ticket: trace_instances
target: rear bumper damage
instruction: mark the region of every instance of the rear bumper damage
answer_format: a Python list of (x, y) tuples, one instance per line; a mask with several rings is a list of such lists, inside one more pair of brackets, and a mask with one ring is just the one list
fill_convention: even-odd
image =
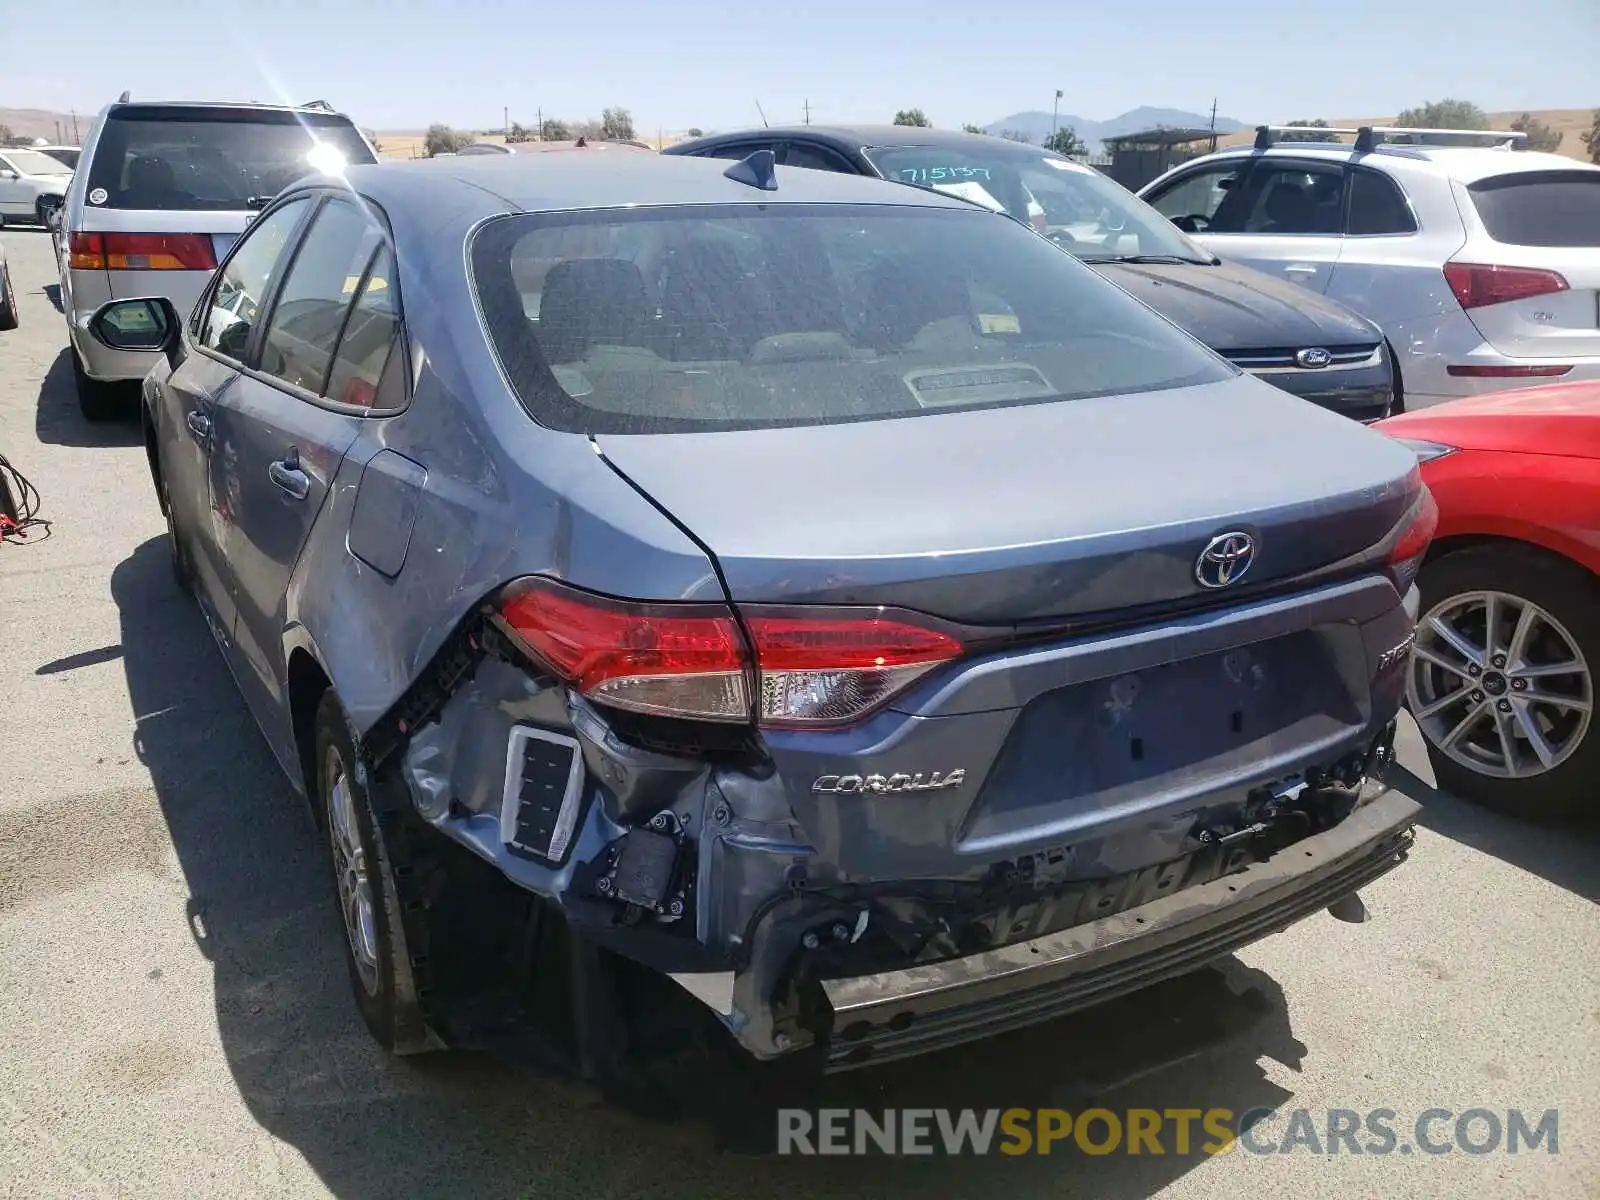
[(1091, 923), (976, 955), (936, 964), (823, 983), (833, 1021), (825, 1061), (834, 1070), (919, 1054), (1055, 1018), (1194, 969), (1290, 925), (1351, 894), (1405, 860), (1421, 806), (1398, 793), (1388, 792), (1325, 832), (1309, 837), (1246, 869)]

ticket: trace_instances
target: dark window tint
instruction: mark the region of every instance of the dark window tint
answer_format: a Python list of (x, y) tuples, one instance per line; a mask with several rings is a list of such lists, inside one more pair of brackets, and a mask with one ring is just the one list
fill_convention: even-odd
[(259, 369), (307, 391), (321, 394), (346, 317), (381, 238), (379, 231), (354, 204), (334, 200), (322, 208), (302, 243), (275, 302), (260, 352)]
[(316, 169), (307, 156), (320, 142), (329, 145), (351, 163), (373, 162), (372, 153), (348, 118), (333, 115), (262, 110), (156, 107), (119, 110), (108, 117), (90, 163), (88, 193), (103, 189), (108, 197), (96, 207), (155, 210), (244, 210), (253, 198), (270, 198), (297, 179)]
[(1600, 171), (1559, 170), (1498, 176), (1479, 181), (1468, 188), (1477, 211), (1490, 236), (1498, 242), (1513, 245), (1563, 247), (1600, 247)]
[(384, 372), (398, 339), (400, 318), (393, 255), (387, 247), (381, 247), (373, 259), (341, 338), (326, 391), (327, 397), (338, 402), (366, 408), (377, 405)]
[(834, 151), (817, 145), (800, 142), (792, 142), (788, 145), (784, 161), (785, 165), (803, 168), (825, 170), (844, 173), (853, 173), (848, 161)]
[(758, 150), (767, 149), (773, 149), (775, 143), (767, 142), (765, 143), (742, 143), (718, 146), (701, 152), (700, 156), (709, 158), (742, 160)]
[(495, 346), (521, 401), (538, 420), (555, 428), (593, 432), (693, 431), (836, 423), (1169, 388), (1226, 379), (1230, 369), (1161, 318), (1019, 223), (974, 210), (890, 206), (752, 204), (505, 218), (483, 227), (471, 245), (472, 272)]
[(1350, 202), (1346, 231), (1351, 235), (1405, 234), (1415, 232), (1417, 228), (1414, 217), (1405, 198), (1396, 184), (1387, 176), (1375, 171), (1357, 169), (1352, 172)]
[(245, 234), (231, 256), (222, 266), (210, 296), (209, 308), (200, 326), (198, 334), (201, 344), (234, 359), (243, 359), (266, 290), (282, 252), (307, 209), (308, 200), (296, 199), (263, 216)]
[(1258, 162), (1232, 187), (1214, 213), (1206, 232), (1272, 235), (1338, 235), (1342, 228), (1343, 171), (1336, 167), (1326, 168), (1307, 164)]

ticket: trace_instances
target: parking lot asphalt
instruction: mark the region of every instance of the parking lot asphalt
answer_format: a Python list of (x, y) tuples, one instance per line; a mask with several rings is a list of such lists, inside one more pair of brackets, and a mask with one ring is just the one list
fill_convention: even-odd
[(724, 1151), (703, 1121), (646, 1121), (604, 1106), (589, 1089), (472, 1055), (389, 1061), (370, 1043), (350, 1002), (331, 890), (310, 819), (272, 762), (193, 606), (176, 591), (136, 424), (89, 426), (77, 413), (48, 236), (32, 230), (5, 229), (22, 328), (0, 335), (0, 450), (35, 483), (54, 527), (48, 539), (0, 550), (0, 1194), (13, 1197), (226, 1197), (987, 1196), (1056, 1197), (1600, 1196), (1600, 839), (1593, 828), (1535, 828), (1483, 813), (1435, 792), (1413, 728), (1403, 730), (1401, 787), (1426, 805), (1412, 861), (1365, 892), (1371, 919), (1357, 927), (1321, 914), (1221, 965), (1081, 1017), (912, 1063), (829, 1080), (815, 1103), (873, 1108), (940, 1107), (1275, 1108), (1256, 1143), (1283, 1142), (1294, 1109), (1306, 1109), (1320, 1132), (1328, 1109), (1393, 1109), (1402, 1144), (1416, 1115), (1429, 1109), (1558, 1110), (1558, 1147), (1487, 1154), (1248, 1152), (1089, 1155), (1064, 1142), (1052, 1154), (948, 1160), (756, 1157)]

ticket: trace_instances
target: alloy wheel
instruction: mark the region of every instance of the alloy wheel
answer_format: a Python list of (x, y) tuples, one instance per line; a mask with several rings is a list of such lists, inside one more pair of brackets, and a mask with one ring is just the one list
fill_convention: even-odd
[(1456, 763), (1483, 776), (1516, 779), (1539, 776), (1561, 765), (1580, 747), (1588, 731), (1594, 698), (1591, 670), (1576, 639), (1546, 610), (1523, 597), (1500, 591), (1475, 591), (1449, 596), (1426, 613), (1418, 625), (1407, 681), (1407, 704), (1427, 740)]
[(378, 958), (372, 882), (359, 828), (356, 806), (359, 802), (352, 790), (348, 774), (336, 749), (329, 747), (324, 777), (328, 781), (327, 824), (341, 911), (353, 960), (362, 983), (369, 995), (376, 995), (378, 988)]

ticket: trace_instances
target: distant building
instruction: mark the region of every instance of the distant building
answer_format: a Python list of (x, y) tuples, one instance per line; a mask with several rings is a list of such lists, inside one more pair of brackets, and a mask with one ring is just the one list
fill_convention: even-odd
[(1159, 128), (1141, 132), (1103, 138), (1103, 144), (1111, 162), (1099, 168), (1118, 183), (1130, 190), (1136, 190), (1177, 164), (1216, 150), (1220, 134), (1210, 129), (1182, 129)]

